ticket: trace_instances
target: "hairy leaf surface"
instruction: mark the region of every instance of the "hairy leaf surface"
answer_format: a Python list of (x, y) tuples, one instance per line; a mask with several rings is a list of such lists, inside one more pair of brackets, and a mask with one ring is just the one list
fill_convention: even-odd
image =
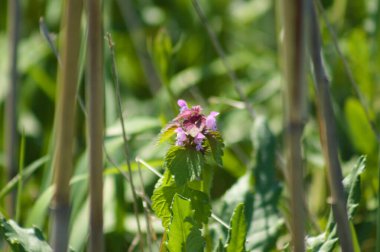
[(247, 232), (247, 226), (244, 213), (244, 204), (239, 204), (236, 208), (231, 219), (230, 226), (231, 226), (231, 230), (229, 231), (229, 235), (227, 240), (226, 249), (227, 252), (241, 252), (245, 251), (245, 244)]
[(190, 181), (199, 180), (201, 175), (204, 162), (204, 158), (202, 153), (191, 148), (186, 148), (179, 146), (172, 146), (169, 150), (165, 158), (165, 162), (164, 164), (166, 168), (168, 168), (173, 175), (178, 186), (181, 186)]
[(223, 151), (224, 145), (223, 140), (219, 132), (215, 131), (209, 134), (205, 135), (207, 136), (208, 143), (209, 143), (212, 154), (215, 161), (219, 166), (222, 166), (223, 165), (222, 161)]

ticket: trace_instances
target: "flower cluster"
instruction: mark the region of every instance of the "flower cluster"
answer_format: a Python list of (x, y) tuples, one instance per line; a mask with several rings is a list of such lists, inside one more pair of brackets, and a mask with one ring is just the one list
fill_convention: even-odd
[(178, 104), (180, 108), (180, 114), (175, 118), (173, 122), (177, 127), (175, 131), (177, 135), (176, 140), (176, 146), (195, 146), (197, 151), (202, 151), (203, 147), (202, 145), (207, 134), (211, 132), (217, 130), (216, 121), (215, 117), (220, 113), (212, 111), (207, 117), (202, 113), (202, 109), (200, 105), (189, 108), (185, 100), (178, 100)]

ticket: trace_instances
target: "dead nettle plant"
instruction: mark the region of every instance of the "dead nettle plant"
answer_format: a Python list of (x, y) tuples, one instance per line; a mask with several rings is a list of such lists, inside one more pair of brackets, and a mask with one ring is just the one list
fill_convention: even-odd
[[(212, 163), (222, 166), (223, 140), (216, 124), (216, 118), (220, 113), (212, 111), (209, 115), (205, 115), (201, 106), (188, 107), (187, 103), (183, 100), (178, 100), (180, 112), (162, 131), (159, 138), (159, 143), (169, 141), (176, 134), (176, 140), (166, 153), (164, 162), (165, 172), (163, 176), (157, 183), (152, 198), (152, 207), (157, 216), (161, 219), (165, 232), (161, 247), (165, 251), (203, 251), (206, 243), (201, 231), (203, 225), (208, 224), (208, 219), (212, 216), (210, 200), (210, 189), (213, 178), (213, 168)], [(220, 244), (221, 250), (236, 251), (244, 251), (246, 232), (244, 214), (244, 207), (241, 203), (236, 209), (232, 219), (229, 238), (226, 245)]]

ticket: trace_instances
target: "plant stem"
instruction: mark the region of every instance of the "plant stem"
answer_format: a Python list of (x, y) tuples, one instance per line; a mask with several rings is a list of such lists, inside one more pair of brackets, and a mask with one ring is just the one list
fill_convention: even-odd
[(87, 86), (88, 108), (88, 119), (87, 121), (88, 137), (87, 141), (89, 149), (90, 197), (90, 223), (89, 246), (89, 251), (98, 251), (100, 252), (104, 250), (103, 229), (103, 145), (104, 123), (104, 107), (103, 52), (102, 18), (101, 9), (101, 4), (100, 0), (87, 0), (88, 16), (88, 35), (87, 46), (88, 50), (87, 59)]
[(23, 174), (24, 165), (25, 151), (25, 133), (23, 133), (21, 141), (20, 149), (19, 168), (19, 175), (20, 179), (18, 181), (17, 193), (16, 212), (15, 219), (18, 224), (20, 220), (21, 202), (22, 190), (22, 186), (23, 178), (22, 180)]
[[(7, 177), (10, 181), (17, 173), (17, 120), (18, 79), (17, 60), (18, 55), (17, 53), (19, 41), (20, 19), (20, 4), (19, 0), (9, 0), (8, 3), (8, 46), (8, 63), (9, 67), (8, 72), (8, 85), (9, 89), (5, 105), (5, 115), (4, 138), (5, 165), (7, 168)], [(16, 191), (9, 198), (7, 204), (7, 211), (12, 217), (15, 207), (15, 201)]]
[(364, 110), (366, 118), (368, 121), (372, 130), (376, 136), (377, 141), (380, 142), (380, 134), (377, 130), (375, 121), (371, 118), (370, 114), (369, 105), (364, 96), (360, 90), (359, 86), (355, 80), (354, 76), (351, 70), (348, 62), (339, 46), (338, 41), (337, 35), (332, 26), (327, 16), (320, 0), (315, 0), (314, 3), (317, 6), (314, 8), (319, 8), (323, 18), (330, 33), (332, 38), (333, 44), (338, 55), (342, 61), (345, 71), (350, 81), (350, 83), (360, 103)]
[(58, 74), (57, 103), (55, 111), (55, 144), (53, 160), (55, 193), (54, 199), (52, 207), (54, 216), (52, 234), (52, 240), (53, 250), (57, 252), (67, 252), (68, 248), (68, 229), (70, 214), (70, 188), (69, 183), (72, 172), (72, 160), (75, 112), (76, 91), (76, 87), (78, 80), (80, 37), (80, 25), (82, 9), (82, 1), (70, 0), (65, 1), (63, 18), (61, 26), (63, 30), (63, 35), (61, 43), (62, 50), (60, 54), (62, 58), (62, 65), (58, 69)]
[(128, 172), (127, 174), (132, 193), (133, 199), (133, 206), (138, 230), (140, 249), (141, 252), (145, 251), (144, 250), (143, 238), (142, 234), (141, 227), (138, 215), (137, 195), (132, 175), (131, 160), (127, 138), (125, 130), (125, 125), (123, 117), (121, 99), (120, 90), (120, 86), (118, 77), (116, 69), (116, 64), (114, 54), (114, 45), (110, 34), (107, 34), (108, 44), (111, 52), (112, 60), (112, 72), (114, 80), (116, 97), (118, 110), (119, 115), (122, 129), (122, 133), (124, 146), (124, 152), (127, 164)]
[(144, 214), (146, 222), (147, 236), (147, 243), (149, 252), (152, 252), (152, 237), (154, 237), (156, 236), (152, 233), (154, 232), (152, 226), (148, 204), (144, 199), (146, 198), (145, 195), (144, 183), (140, 165), (140, 162), (137, 162), (138, 170), (139, 177), (140, 181), (142, 196), (143, 194), (142, 201), (144, 210)]
[(340, 164), (338, 157), (338, 148), (336, 140), (335, 123), (331, 100), (329, 90), (329, 83), (323, 64), (321, 56), (321, 41), (317, 18), (315, 11), (314, 6), (311, 6), (310, 11), (311, 22), (310, 45), (310, 53), (314, 72), (317, 100), (317, 107), (319, 118), (319, 126), (321, 143), (325, 160), (327, 165), (328, 179), (332, 196), (332, 207), (335, 220), (337, 223), (337, 228), (341, 246), (343, 251), (349, 252), (354, 251), (353, 248), (352, 236), (346, 208), (346, 199), (342, 182), (343, 180)]
[(290, 193), (290, 210), (291, 218), (289, 222), (290, 224), (293, 247), (294, 251), (305, 251), (305, 246), (304, 242), (305, 234), (305, 222), (303, 186), (303, 172), (301, 140), (304, 124), (306, 117), (306, 90), (305, 71), (304, 67), (305, 63), (305, 35), (306, 17), (305, 19), (306, 2), (301, 0), (292, 0), (282, 4), (282, 10), (284, 29), (283, 59), (283, 65), (286, 85), (285, 90), (285, 124), (286, 130), (285, 135), (286, 147), (286, 154), (287, 186)]

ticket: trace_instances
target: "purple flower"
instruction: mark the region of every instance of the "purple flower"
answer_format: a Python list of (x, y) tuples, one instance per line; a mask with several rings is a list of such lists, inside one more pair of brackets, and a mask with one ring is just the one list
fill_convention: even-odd
[(216, 125), (216, 121), (215, 117), (220, 114), (217, 112), (213, 111), (210, 113), (211, 114), (207, 116), (206, 121), (206, 127), (210, 130), (216, 131), (217, 129)]
[(176, 146), (192, 147), (199, 151), (203, 151), (203, 147), (202, 145), (205, 140), (206, 136), (209, 136), (210, 131), (217, 131), (216, 121), (216, 117), (220, 113), (213, 111), (207, 116), (202, 113), (202, 107), (198, 105), (189, 108), (187, 102), (184, 100), (180, 99), (176, 102), (180, 108), (180, 113), (174, 119), (172, 122), (176, 128)]
[(177, 134), (177, 138), (176, 145), (179, 146), (184, 146), (184, 142), (188, 141), (187, 140), (187, 136), (185, 132), (182, 128), (178, 127), (175, 131)]
[(184, 112), (184, 111), (188, 110), (188, 108), (187, 104), (185, 100), (179, 99), (177, 102), (177, 103), (180, 107), (180, 113)]
[(202, 150), (202, 147), (203, 139), (205, 139), (205, 137), (202, 133), (199, 133), (195, 136), (194, 141), (195, 145), (196, 143), (196, 150), (198, 151)]

